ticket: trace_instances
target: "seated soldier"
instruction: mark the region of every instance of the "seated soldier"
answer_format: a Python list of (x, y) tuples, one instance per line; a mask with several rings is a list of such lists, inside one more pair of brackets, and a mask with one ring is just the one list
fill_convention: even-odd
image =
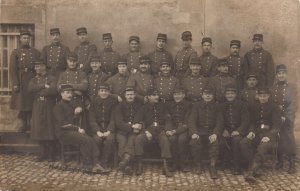
[(114, 146), (115, 137), (114, 132), (114, 127), (115, 125), (113, 121), (113, 111), (118, 103), (117, 99), (110, 95), (109, 86), (107, 83), (102, 83), (99, 88), (98, 92), (98, 96), (91, 102), (89, 113), (89, 123), (91, 128), (91, 132), (92, 136), (96, 142), (101, 153), (101, 162), (104, 168), (108, 170), (108, 163), (109, 157), (111, 157), (113, 152)]
[(250, 117), (250, 127), (248, 135), (240, 141), (241, 152), (244, 158), (248, 160), (249, 164), (251, 161), (249, 172), (245, 175), (245, 180), (250, 182), (254, 182), (257, 180), (254, 176), (261, 164), (265, 160), (268, 153), (275, 146), (278, 136), (279, 128), (281, 124), (280, 111), (277, 105), (273, 102), (269, 100), (270, 94), (269, 89), (265, 87), (261, 87), (258, 91), (258, 98), (259, 102), (249, 107)]
[(213, 180), (218, 178), (216, 167), (216, 162), (218, 158), (219, 150), (219, 138), (222, 131), (223, 123), (223, 117), (221, 108), (219, 104), (215, 102), (214, 97), (214, 90), (208, 86), (204, 88), (202, 98), (204, 100), (194, 105), (189, 118), (189, 133), (191, 137), (190, 145), (193, 158), (196, 165), (195, 169), (197, 174), (200, 174), (202, 170), (201, 167), (201, 154), (204, 148), (208, 148), (208, 152), (210, 161), (210, 175)]
[(172, 158), (172, 154), (171, 156), (170, 142), (166, 134), (166, 130), (170, 129), (171, 123), (171, 119), (165, 104), (159, 101), (159, 92), (155, 89), (150, 90), (148, 97), (150, 101), (144, 105), (138, 112), (134, 120), (134, 123), (143, 123), (144, 127), (140, 133), (137, 136), (135, 140), (135, 153), (138, 164), (138, 167), (136, 173), (137, 175), (141, 175), (143, 170), (142, 167), (142, 162), (141, 160), (144, 153), (144, 148), (146, 144), (153, 142), (158, 142), (161, 150), (161, 156), (163, 159), (163, 173), (168, 177), (172, 177), (173, 173), (170, 172), (168, 168), (167, 160)]
[(218, 102), (222, 102), (225, 100), (224, 95), (224, 91), (226, 86), (230, 84), (232, 84), (236, 85), (236, 80), (232, 77), (229, 74), (229, 70), (228, 63), (226, 59), (220, 59), (217, 64), (217, 74), (214, 76), (210, 78), (209, 83), (215, 90), (216, 95), (215, 96), (215, 100)]
[(137, 134), (139, 133), (140, 129), (136, 129), (136, 125), (133, 122), (135, 116), (143, 104), (136, 99), (136, 93), (134, 87), (127, 86), (125, 92), (125, 101), (121, 102), (116, 108), (115, 113), (116, 135), (116, 139), (118, 144), (118, 156), (123, 160), (119, 164), (119, 169), (127, 174), (132, 175), (132, 169), (130, 165), (131, 160), (134, 155), (134, 141)]
[(188, 130), (187, 123), (190, 112), (190, 108), (192, 107), (192, 104), (188, 101), (185, 100), (185, 93), (184, 89), (180, 88), (176, 88), (174, 91), (173, 95), (174, 101), (170, 102), (168, 106), (169, 112), (171, 116), (172, 124), (171, 129), (166, 129), (166, 135), (168, 136), (169, 140), (171, 143), (171, 149), (173, 160), (174, 160), (173, 167), (170, 171), (181, 170), (184, 172), (188, 172), (188, 168), (187, 170), (185, 163), (187, 158), (188, 151), (187, 153), (188, 147)]
[(241, 91), (240, 96), (242, 101), (245, 101), (248, 105), (252, 105), (256, 103), (254, 102), (257, 102), (257, 89), (258, 80), (256, 75), (251, 73), (247, 76), (246, 84), (245, 88)]
[(223, 114), (224, 122), (224, 130), (222, 136), (220, 140), (220, 153), (224, 154), (223, 157), (228, 160), (232, 157), (232, 161), (234, 168), (233, 175), (240, 175), (241, 173), (240, 168), (241, 164), (240, 149), (239, 144), (242, 139), (245, 135), (249, 125), (250, 118), (248, 108), (246, 103), (242, 101), (237, 99), (237, 90), (235, 86), (228, 85), (225, 90), (225, 95), (226, 101), (221, 104)]
[(94, 140), (86, 134), (84, 129), (77, 125), (76, 121), (80, 121), (79, 118), (81, 118), (82, 112), (82, 107), (77, 105), (76, 102), (72, 102), (73, 90), (73, 86), (65, 84), (61, 84), (60, 89), (60, 93), (62, 98), (60, 102), (54, 107), (53, 111), (54, 117), (56, 124), (55, 133), (57, 137), (63, 144), (72, 145), (77, 145), (79, 144), (82, 162), (83, 166), (82, 165), (82, 170), (86, 172), (101, 173), (108, 173), (108, 171), (103, 168), (98, 162), (99, 152), (96, 144)]

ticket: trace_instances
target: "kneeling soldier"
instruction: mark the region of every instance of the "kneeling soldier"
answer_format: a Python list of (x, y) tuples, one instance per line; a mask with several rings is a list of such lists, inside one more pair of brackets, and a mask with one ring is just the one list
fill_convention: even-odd
[(75, 125), (78, 118), (80, 118), (83, 108), (77, 105), (72, 103), (73, 88), (71, 85), (63, 84), (60, 87), (61, 96), (62, 98), (60, 102), (54, 107), (53, 112), (56, 124), (55, 132), (58, 139), (62, 144), (73, 145), (77, 145), (79, 144), (82, 162), (83, 164), (83, 170), (87, 172), (100, 173), (107, 173), (108, 171), (103, 168), (98, 162), (99, 152), (96, 144), (94, 140), (85, 133), (85, 130), (80, 127)]
[(117, 131), (116, 138), (118, 145), (119, 150), (118, 155), (122, 160), (119, 164), (119, 169), (126, 173), (131, 175), (133, 173), (131, 168), (129, 164), (131, 160), (134, 155), (134, 141), (137, 134), (141, 130), (134, 128), (138, 125), (133, 124), (134, 117), (142, 106), (141, 102), (137, 101), (135, 91), (133, 87), (127, 86), (125, 92), (125, 101), (120, 103), (116, 108), (115, 113), (115, 122)]
[[(248, 162), (252, 162), (249, 171), (245, 177), (246, 181), (254, 182), (256, 180), (254, 177), (256, 170), (260, 167), (261, 163), (265, 160), (266, 156), (270, 150), (272, 150), (277, 142), (279, 129), (281, 122), (280, 111), (277, 105), (273, 102), (269, 101), (270, 93), (268, 88), (263, 87), (258, 90), (258, 98), (259, 102), (250, 107), (249, 111), (251, 116), (251, 124), (250, 129), (248, 134), (240, 143), (242, 153), (245, 158), (249, 160)], [(254, 153), (256, 149), (256, 155)]]
[(210, 162), (210, 174), (212, 179), (217, 179), (216, 161), (217, 161), (219, 150), (219, 137), (221, 133), (223, 125), (223, 117), (220, 105), (214, 101), (214, 90), (210, 87), (204, 87), (202, 98), (204, 100), (194, 105), (189, 118), (189, 125), (190, 129), (189, 132), (191, 136), (191, 140), (190, 142), (192, 155), (196, 164), (196, 171), (199, 175), (201, 172), (201, 153), (203, 149), (208, 147), (208, 150)]
[(193, 107), (191, 103), (185, 100), (185, 93), (184, 89), (180, 88), (176, 88), (174, 91), (173, 95), (174, 101), (170, 102), (168, 106), (169, 112), (171, 116), (172, 122), (172, 124), (171, 129), (167, 129), (166, 132), (167, 137), (168, 136), (169, 140), (171, 143), (171, 150), (174, 162), (171, 171), (180, 170), (187, 172), (188, 170), (186, 167), (185, 163), (187, 154), (188, 146), (188, 130), (187, 123), (190, 112), (190, 108)]
[(221, 153), (227, 154), (228, 157), (232, 156), (233, 160), (234, 171), (234, 175), (238, 175), (241, 173), (240, 168), (240, 162), (241, 164), (240, 155), (241, 155), (240, 150), (239, 144), (246, 132), (249, 126), (249, 122), (250, 118), (247, 103), (237, 99), (237, 90), (235, 86), (228, 85), (225, 90), (225, 95), (226, 101), (221, 104), (223, 114), (224, 122), (224, 130), (222, 135), (222, 139), (220, 139)]
[(92, 135), (94, 139), (97, 143), (98, 147), (101, 152), (101, 157), (102, 157), (101, 161), (104, 168), (108, 168), (108, 160), (112, 155), (114, 147), (115, 138), (114, 133), (114, 127), (115, 125), (112, 119), (113, 111), (118, 103), (117, 99), (112, 97), (109, 90), (109, 85), (105, 83), (100, 85), (98, 92), (98, 96), (91, 102), (91, 106), (89, 112), (89, 122), (91, 129)]
[(136, 174), (141, 176), (142, 172), (142, 165), (141, 160), (144, 153), (144, 148), (147, 143), (158, 142), (161, 150), (161, 156), (163, 159), (163, 172), (168, 178), (174, 175), (168, 170), (167, 160), (171, 158), (170, 142), (166, 133), (166, 129), (170, 129), (171, 123), (171, 119), (165, 104), (160, 102), (159, 101), (159, 93), (156, 89), (151, 89), (148, 97), (150, 101), (144, 105), (137, 114), (135, 119), (135, 123), (144, 123), (144, 128), (139, 135), (137, 135), (135, 142), (135, 152), (138, 163), (138, 166)]

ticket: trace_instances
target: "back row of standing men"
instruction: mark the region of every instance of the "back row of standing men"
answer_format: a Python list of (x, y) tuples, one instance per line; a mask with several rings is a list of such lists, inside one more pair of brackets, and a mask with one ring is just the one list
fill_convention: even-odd
[[(225, 97), (226, 87), (231, 85), (240, 92), (245, 101), (255, 102), (256, 86), (258, 81), (260, 86), (272, 86), (274, 81), (274, 65), (271, 54), (262, 48), (263, 38), (262, 34), (255, 34), (253, 38), (254, 48), (247, 53), (244, 58), (239, 56), (240, 41), (234, 39), (230, 43), (230, 56), (218, 60), (210, 51), (212, 44), (211, 38), (206, 37), (202, 39), (202, 54), (199, 58), (191, 46), (192, 34), (188, 30), (182, 33), (183, 48), (178, 51), (174, 62), (171, 54), (166, 49), (167, 35), (158, 33), (156, 49), (146, 56), (141, 53), (139, 47), (140, 40), (136, 35), (129, 38), (130, 52), (122, 57), (112, 49), (112, 37), (110, 33), (103, 34), (104, 50), (98, 56), (96, 46), (88, 41), (86, 28), (77, 28), (77, 34), (82, 43), (70, 54), (69, 48), (60, 43), (60, 32), (58, 28), (51, 29), (50, 33), (53, 41), (50, 45), (44, 47), (41, 56), (36, 49), (29, 47), (30, 32), (26, 31), (21, 31), (21, 47), (12, 52), (10, 68), (12, 80), (13, 91), (11, 107), (20, 111), (19, 116), (22, 120), (25, 127), (29, 125), (28, 122), (31, 116), (32, 102), (39, 100), (38, 104), (45, 100), (48, 94), (55, 94), (55, 90), (66, 84), (71, 85), (74, 92), (72, 100), (77, 100), (83, 109), (90, 107), (96, 109), (102, 108), (102, 114), (105, 107), (94, 108), (91, 102), (96, 99), (106, 85), (102, 82), (107, 81), (112, 97), (121, 102), (125, 99), (124, 92), (128, 87), (134, 87), (137, 99), (144, 103), (150, 102), (149, 98), (153, 93), (148, 94), (155, 88), (161, 102), (166, 103), (172, 102), (175, 89), (180, 85), (184, 90), (188, 101), (197, 102), (203, 99), (203, 92), (209, 83), (215, 93), (215, 100), (220, 103), (226, 101)], [(274, 90), (274, 100), (285, 110), (287, 106), (286, 102), (291, 100), (285, 97), (286, 86), (277, 86)], [(39, 63), (45, 64), (50, 75), (40, 76)], [(95, 117), (95, 125), (100, 120), (103, 126), (108, 127), (110, 119), (107, 115), (104, 121)], [(40, 133), (32, 132), (32, 137), (37, 140), (43, 140)], [(81, 117), (80, 126), (85, 123), (86, 117)], [(33, 120), (41, 121), (41, 117), (33, 116)], [(41, 91), (32, 99), (32, 92)], [(75, 109), (75, 113), (83, 113), (80, 109)], [(37, 68), (33, 64), (41, 57), (42, 61), (36, 62)], [(41, 115), (39, 109), (35, 109), (37, 115)], [(38, 75), (34, 78), (34, 68)], [(98, 137), (103, 137), (101, 130)], [(247, 88), (243, 86), (247, 80)], [(92, 130), (93, 122), (89, 122)], [(214, 169), (212, 177), (216, 177)], [(48, 111), (52, 114), (52, 109)], [(46, 137), (52, 133), (47, 133)], [(141, 145), (144, 140), (140, 140)]]

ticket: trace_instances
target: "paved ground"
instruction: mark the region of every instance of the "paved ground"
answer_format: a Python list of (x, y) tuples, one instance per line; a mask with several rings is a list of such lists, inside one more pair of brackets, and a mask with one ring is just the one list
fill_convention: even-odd
[(211, 180), (207, 168), (202, 175), (197, 175), (193, 173), (176, 173), (173, 178), (167, 178), (161, 174), (161, 164), (146, 164), (146, 171), (141, 177), (133, 176), (125, 176), (120, 172), (114, 171), (107, 175), (90, 175), (77, 172), (62, 171), (57, 169), (50, 169), (47, 162), (40, 163), (34, 162), (34, 155), (8, 154), (0, 154), (0, 191), (9, 190), (32, 190), (36, 191), (43, 190), (70, 190), (75, 191), (80, 190), (84, 191), (91, 190), (129, 191), (154, 190), (182, 190), (186, 191), (203, 190), (210, 190), (214, 191), (221, 190), (300, 190), (300, 165), (297, 164), (298, 173), (291, 175), (286, 173), (287, 164), (285, 164), (285, 169), (280, 171), (264, 170), (264, 174), (256, 184), (251, 185), (244, 181), (243, 176), (236, 176), (232, 175), (230, 170), (219, 171), (220, 179), (215, 181)]

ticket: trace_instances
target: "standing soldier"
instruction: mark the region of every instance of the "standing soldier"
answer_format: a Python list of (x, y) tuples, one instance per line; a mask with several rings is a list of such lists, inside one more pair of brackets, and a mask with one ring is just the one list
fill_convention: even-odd
[(101, 53), (100, 51), (100, 59), (101, 59), (104, 71), (110, 76), (112, 76), (117, 73), (117, 64), (120, 57), (119, 53), (113, 50), (112, 46), (113, 42), (111, 33), (104, 33), (103, 36), (104, 49)]
[(231, 40), (230, 45), (230, 55), (227, 57), (226, 57), (228, 64), (230, 77), (231, 75), (237, 82), (237, 88), (238, 90), (242, 90), (244, 85), (244, 77), (245, 73), (244, 60), (239, 54), (241, 45), (241, 42), (238, 40)]
[(150, 65), (151, 61), (149, 57), (145, 56), (144, 56), (140, 58), (140, 60), (139, 71), (136, 73), (132, 73), (129, 77), (127, 84), (127, 86), (131, 86), (134, 87), (136, 95), (136, 99), (137, 99), (142, 102), (146, 103), (148, 101), (147, 94), (149, 90), (149, 89), (153, 88), (153, 77), (150, 73)]
[(137, 36), (130, 36), (129, 40), (130, 52), (123, 56), (125, 57), (127, 61), (128, 71), (132, 74), (137, 72), (139, 68), (139, 65), (140, 59), (143, 55), (140, 50), (140, 38)]
[(136, 95), (135, 91), (133, 87), (127, 86), (124, 94), (125, 101), (120, 103), (116, 108), (115, 113), (115, 122), (117, 131), (116, 135), (116, 139), (118, 144), (118, 155), (121, 160), (119, 164), (119, 169), (127, 174), (132, 175), (132, 169), (130, 166), (130, 162), (134, 154), (134, 143), (136, 136), (140, 131), (140, 129), (136, 129), (136, 124), (133, 123), (135, 116), (142, 106), (142, 103), (136, 100)]
[(224, 94), (225, 88), (227, 85), (231, 84), (236, 85), (236, 80), (228, 74), (228, 63), (226, 59), (220, 59), (217, 64), (217, 71), (218, 73), (214, 76), (210, 78), (209, 83), (215, 90), (216, 94), (215, 100), (218, 102), (221, 102), (225, 100)]
[(86, 133), (84, 129), (79, 126), (77, 122), (81, 115), (83, 108), (79, 105), (72, 102), (73, 89), (71, 85), (66, 84), (62, 84), (59, 89), (62, 98), (60, 102), (54, 106), (53, 113), (55, 121), (55, 134), (58, 139), (62, 144), (71, 145), (79, 145), (82, 163), (82, 169), (84, 172), (103, 173), (107, 173), (109, 172), (100, 165), (98, 160), (99, 156), (99, 151), (97, 147), (96, 142), (90, 137)]
[(31, 116), (32, 107), (33, 101), (33, 95), (28, 90), (28, 86), (29, 82), (34, 76), (34, 66), (33, 62), (39, 58), (40, 54), (38, 50), (34, 48), (29, 46), (31, 33), (27, 30), (21, 30), (20, 33), (20, 47), (13, 50), (10, 59), (10, 75), (12, 87), (12, 95), (10, 105), (10, 109), (14, 109), (19, 111), (18, 118), (21, 119), (22, 125), (22, 131), (29, 130), (29, 123)]
[(97, 49), (96, 45), (89, 42), (87, 29), (85, 27), (81, 27), (77, 29), (76, 28), (76, 33), (78, 36), (80, 43), (74, 50), (78, 57), (78, 66), (87, 74), (91, 72), (92, 70), (89, 63), (89, 59), (90, 59), (92, 55), (96, 55), (97, 53)]
[(171, 149), (170, 142), (165, 132), (166, 130), (171, 129), (171, 120), (170, 115), (167, 108), (165, 104), (159, 101), (159, 92), (154, 89), (150, 89), (149, 96), (149, 102), (144, 105), (138, 112), (134, 120), (134, 124), (143, 123), (144, 127), (140, 133), (136, 136), (134, 147), (136, 157), (138, 164), (136, 174), (141, 175), (143, 171), (142, 162), (141, 160), (144, 153), (144, 149), (146, 145), (152, 142), (158, 142), (161, 150), (161, 157), (163, 160), (163, 174), (168, 177), (172, 177), (174, 174), (169, 171), (167, 160), (171, 159), (172, 155), (171, 154)]
[(168, 35), (159, 33), (157, 36), (156, 47), (156, 49), (152, 52), (148, 54), (148, 55), (152, 62), (151, 63), (151, 72), (155, 77), (159, 75), (160, 71), (160, 67), (162, 60), (167, 60), (170, 65), (172, 70), (174, 69), (173, 57), (172, 56), (170, 52), (169, 52), (165, 49), (167, 45), (167, 36)]
[(202, 171), (201, 158), (201, 154), (204, 148), (208, 148), (208, 152), (210, 161), (210, 175), (213, 180), (218, 178), (216, 167), (216, 162), (218, 158), (219, 152), (219, 138), (221, 134), (223, 125), (223, 117), (221, 108), (219, 104), (214, 101), (214, 90), (210, 87), (205, 87), (202, 96), (203, 100), (195, 105), (192, 110), (189, 119), (189, 126), (190, 128), (189, 133), (191, 137), (190, 145), (193, 158), (196, 165), (196, 171), (199, 175)]
[(224, 129), (221, 140), (220, 138), (221, 153), (225, 154), (225, 156), (229, 158), (232, 157), (233, 167), (234, 167), (233, 172), (234, 175), (240, 175), (241, 171), (240, 167), (242, 161), (240, 155), (241, 155), (240, 146), (240, 142), (247, 132), (249, 127), (250, 117), (247, 104), (241, 100), (237, 99), (237, 90), (235, 86), (228, 85), (225, 90), (225, 95), (226, 101), (223, 103), (221, 105), (224, 121)]
[(98, 95), (98, 91), (101, 83), (105, 82), (108, 78), (109, 76), (100, 69), (101, 68), (101, 64), (100, 57), (94, 55), (93, 57), (92, 55), (89, 61), (91, 62), (89, 63), (92, 70), (92, 72), (88, 74), (87, 81), (88, 79), (88, 95), (89, 101), (92, 101), (94, 97), (95, 97)]
[(86, 128), (87, 122), (86, 114), (85, 109), (85, 94), (87, 90), (88, 86), (88, 83), (86, 73), (81, 70), (77, 68), (77, 55), (73, 52), (71, 52), (68, 57), (67, 60), (67, 70), (61, 73), (58, 80), (57, 84), (58, 90), (62, 84), (70, 84), (73, 88), (72, 102), (76, 102), (75, 103), (80, 105), (83, 110), (82, 111), (83, 115), (82, 113), (81, 123), (80, 125), (82, 128)]
[(173, 98), (173, 92), (176, 86), (179, 86), (179, 80), (171, 74), (171, 69), (170, 62), (166, 60), (162, 60), (160, 64), (160, 72), (159, 76), (154, 79), (154, 87), (158, 90), (161, 101), (165, 103), (166, 102), (171, 101)]
[(209, 81), (210, 80), (202, 75), (201, 74), (201, 62), (199, 57), (194, 57), (192, 58), (191, 58), (189, 67), (191, 72), (188, 76), (184, 77), (181, 82), (182, 87), (185, 89), (186, 93), (186, 99), (192, 102), (196, 102), (202, 100), (202, 96), (203, 88), (206, 87)]
[(274, 77), (274, 64), (272, 56), (268, 51), (264, 50), (262, 46), (263, 44), (263, 35), (261, 34), (254, 34), (253, 39), (252, 38), (254, 46), (252, 50), (248, 51), (245, 55), (245, 70), (247, 74), (252, 73), (256, 74), (258, 78), (259, 84), (259, 86), (266, 86), (270, 87), (273, 85)]
[(38, 157), (37, 161), (43, 161), (48, 158), (50, 161), (54, 161), (54, 144), (55, 136), (54, 132), (53, 115), (53, 108), (55, 104), (57, 94), (56, 81), (55, 77), (47, 73), (45, 63), (42, 61), (36, 61), (35, 64), (36, 77), (35, 77), (30, 80), (28, 90), (34, 94), (34, 100), (32, 113), (31, 126), (31, 139), (38, 141), (41, 147), (42, 151)]
[(200, 57), (201, 62), (202, 66), (202, 75), (206, 77), (214, 76), (216, 73), (216, 64), (218, 60), (218, 58), (214, 56), (211, 52), (212, 44), (212, 39), (209, 37), (206, 37), (202, 38), (202, 54)]
[(283, 167), (283, 154), (287, 154), (289, 161), (289, 165), (288, 174), (292, 174), (296, 172), (295, 161), (296, 152), (296, 148), (294, 132), (294, 127), (295, 113), (297, 109), (297, 99), (296, 101), (297, 96), (296, 87), (292, 84), (288, 83), (287, 78), (287, 69), (285, 65), (277, 65), (276, 70), (276, 81), (272, 89), (272, 94), (273, 100), (279, 107), (281, 111), (281, 115), (282, 125), (280, 131), (280, 135), (278, 153), (278, 162), (276, 166), (278, 169)]
[(196, 57), (197, 57), (197, 52), (193, 49), (191, 45), (192, 41), (192, 34), (190, 31), (186, 31), (182, 33), (182, 37), (181, 37), (183, 44), (183, 48), (177, 52), (176, 56), (175, 57), (175, 76), (180, 79), (181, 79), (187, 74), (189, 67), (189, 65), (191, 58)]
[(187, 125), (188, 119), (192, 105), (190, 102), (185, 100), (185, 93), (184, 89), (180, 88), (176, 88), (174, 91), (173, 95), (174, 101), (170, 102), (168, 106), (169, 112), (171, 116), (172, 124), (171, 129), (166, 129), (165, 133), (168, 137), (170, 142), (171, 142), (171, 149), (173, 160), (174, 160), (173, 167), (170, 171), (180, 170), (184, 172), (188, 172), (188, 170), (185, 163), (187, 158), (188, 144), (188, 127)]
[(102, 83), (98, 91), (98, 95), (92, 102), (89, 112), (89, 123), (91, 128), (91, 132), (93, 137), (96, 142), (101, 153), (101, 162), (104, 168), (108, 170), (108, 162), (110, 156), (111, 158), (114, 148), (115, 139), (114, 128), (114, 124), (112, 120), (112, 113), (115, 107), (118, 103), (117, 99), (110, 96), (109, 85), (105, 83)]
[(251, 163), (249, 170), (245, 177), (245, 181), (254, 182), (257, 180), (254, 177), (254, 175), (259, 168), (262, 162), (265, 161), (268, 153), (276, 144), (281, 123), (280, 111), (277, 105), (273, 102), (269, 100), (270, 96), (269, 89), (265, 87), (261, 87), (258, 91), (258, 98), (259, 102), (256, 102), (254, 105), (250, 106), (249, 113), (250, 111), (250, 126), (249, 131), (246, 137), (241, 140), (240, 144), (243, 157), (247, 160), (249, 164)]
[(255, 102), (257, 102), (257, 90), (258, 90), (257, 86), (258, 82), (257, 77), (255, 74), (251, 74), (251, 73), (247, 75), (246, 83), (246, 87), (242, 90), (240, 96), (241, 96), (241, 100), (246, 102), (250, 106), (254, 105)]
[(121, 58), (117, 63), (118, 73), (108, 79), (106, 82), (109, 84), (112, 96), (118, 99), (118, 100), (120, 103), (123, 99), (123, 93), (126, 87), (127, 82), (129, 77), (129, 74), (127, 68), (127, 63), (126, 59)]
[(43, 48), (41, 56), (44, 61), (44, 63), (46, 63), (48, 69), (52, 75), (58, 78), (61, 72), (65, 71), (67, 67), (67, 57), (70, 51), (68, 47), (64, 45), (59, 41), (61, 41), (60, 32), (59, 28), (51, 28), (50, 31), (51, 41), (52, 41), (50, 45), (48, 45)]

